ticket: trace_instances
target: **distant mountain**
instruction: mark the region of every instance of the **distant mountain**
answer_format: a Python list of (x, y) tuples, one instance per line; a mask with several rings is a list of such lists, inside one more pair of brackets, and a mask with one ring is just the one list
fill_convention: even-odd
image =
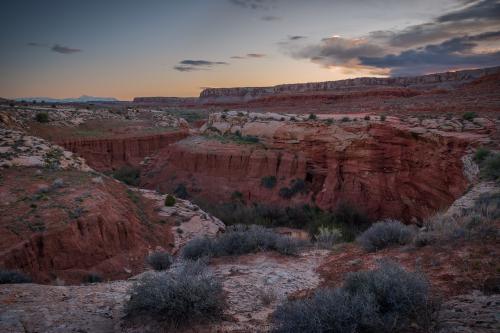
[(111, 97), (99, 97), (83, 95), (77, 98), (68, 98), (60, 99), (48, 97), (31, 97), (15, 98), (16, 101), (33, 101), (39, 102), (43, 101), (46, 103), (77, 103), (100, 102), (114, 102), (119, 101), (115, 98)]

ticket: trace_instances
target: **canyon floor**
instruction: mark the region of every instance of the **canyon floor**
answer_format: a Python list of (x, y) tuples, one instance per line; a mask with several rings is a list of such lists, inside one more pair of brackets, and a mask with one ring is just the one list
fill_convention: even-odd
[[(187, 243), (198, 237), (216, 238), (225, 233), (229, 223), (259, 223), (291, 238), (313, 241), (296, 255), (285, 255), (272, 251), (211, 258), (208, 265), (222, 282), (226, 306), (221, 320), (169, 331), (190, 332), (271, 332), (273, 311), (285, 300), (308, 298), (320, 287), (340, 287), (349, 273), (374, 269), (388, 258), (406, 269), (426, 274), (433, 294), (441, 300), (433, 329), (438, 332), (500, 332), (500, 242), (500, 189), (497, 164), (487, 169), (482, 159), (498, 155), (500, 148), (500, 111), (498, 69), (489, 71), (428, 77), (386, 87), (373, 87), (377, 80), (333, 92), (289, 91), (247, 99), (246, 90), (224, 91), (207, 90), (195, 106), (162, 105), (161, 100), (138, 99), (137, 103), (82, 105), (49, 105), (1, 102), (0, 111), (0, 269), (21, 271), (32, 278), (32, 283), (0, 285), (0, 332), (156, 332), (169, 330), (151, 319), (129, 320), (123, 310), (130, 297), (130, 288), (150, 271), (144, 259), (154, 251), (167, 251), (177, 259)], [(396, 219), (413, 228), (417, 235), (435, 237), (369, 252), (352, 239), (371, 224), (383, 219)], [(351, 237), (325, 249), (314, 242), (318, 228), (329, 223)], [(172, 205), (165, 205), (169, 194), (176, 198)], [(88, 280), (98, 275), (100, 283)]]

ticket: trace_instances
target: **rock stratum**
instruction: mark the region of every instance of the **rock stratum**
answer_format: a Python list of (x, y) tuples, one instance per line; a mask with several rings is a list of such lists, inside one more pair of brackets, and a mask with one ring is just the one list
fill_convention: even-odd
[[(207, 124), (201, 128), (201, 135), (187, 138), (158, 151), (144, 168), (143, 186), (150, 188), (158, 188), (163, 191), (172, 191), (182, 183), (193, 196), (215, 203), (229, 203), (237, 192), (247, 204), (256, 203), (283, 206), (295, 206), (305, 204), (314, 204), (324, 209), (334, 209), (343, 203), (354, 205), (373, 218), (393, 217), (408, 221), (421, 221), (427, 216), (448, 206), (466, 190), (469, 181), (464, 173), (466, 169), (463, 159), (470, 145), (489, 142), (488, 134), (495, 129), (494, 123), (486, 119), (477, 118), (476, 123), (454, 119), (429, 120), (407, 119), (403, 122), (395, 117), (382, 122), (375, 116), (366, 121), (363, 117), (342, 121), (338, 115), (330, 120), (312, 121), (280, 114), (260, 114), (228, 112), (211, 114)], [(297, 179), (304, 184), (304, 189), (291, 195), (284, 195), (282, 188), (291, 188)], [(264, 177), (276, 177), (276, 183), (271, 188), (263, 185)], [(245, 137), (257, 138), (258, 142), (243, 142)]]

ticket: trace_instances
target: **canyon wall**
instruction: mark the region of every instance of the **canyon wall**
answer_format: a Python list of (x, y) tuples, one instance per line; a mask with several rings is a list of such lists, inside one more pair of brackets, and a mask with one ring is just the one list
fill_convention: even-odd
[[(159, 151), (146, 168), (143, 186), (170, 192), (180, 184), (184, 184), (192, 195), (214, 203), (229, 202), (236, 191), (240, 192), (247, 203), (259, 203), (282, 206), (289, 206), (313, 203), (324, 209), (333, 209), (342, 203), (353, 204), (373, 218), (394, 217), (409, 221), (419, 221), (438, 210), (445, 208), (464, 192), (467, 186), (461, 159), (470, 142), (467, 138), (430, 132), (418, 132), (390, 124), (368, 122), (355, 124), (329, 125), (317, 122), (296, 123), (273, 121), (223, 126), (214, 122), (210, 128), (216, 127), (240, 131), (242, 135), (259, 135), (260, 144), (241, 144), (221, 141), (204, 136), (188, 138)], [(285, 187), (291, 188), (295, 179), (304, 180), (307, 190), (286, 199), (279, 191)], [(262, 177), (275, 176), (278, 182), (272, 189), (262, 185)]]
[(184, 138), (188, 135), (188, 131), (177, 131), (152, 135), (145, 135), (122, 138), (92, 139), (75, 139), (57, 142), (62, 147), (79, 155), (85, 159), (90, 166), (99, 171), (105, 171), (118, 168), (125, 165), (132, 165), (136, 166), (147, 156), (149, 156), (158, 150), (168, 145)]

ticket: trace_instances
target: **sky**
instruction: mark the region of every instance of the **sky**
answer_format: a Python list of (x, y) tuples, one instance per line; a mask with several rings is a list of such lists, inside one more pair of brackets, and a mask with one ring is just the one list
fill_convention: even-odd
[(84, 0), (3, 0), (0, 16), (0, 97), (12, 98), (42, 96), (60, 98), (88, 95), (130, 100), (137, 96), (197, 96), (204, 87), (264, 86), (279, 84), (335, 80), (364, 76), (403, 76), (500, 65), (500, 0), (209, 0)]

